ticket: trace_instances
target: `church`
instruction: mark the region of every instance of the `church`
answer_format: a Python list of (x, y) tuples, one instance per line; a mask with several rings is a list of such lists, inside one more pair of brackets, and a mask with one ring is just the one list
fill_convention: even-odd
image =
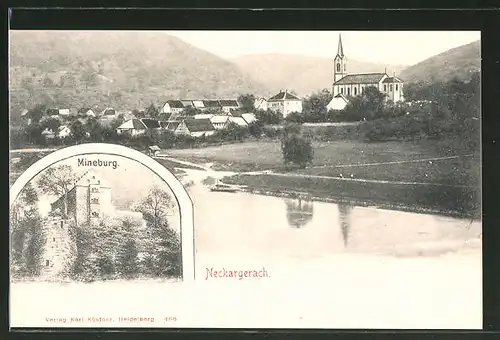
[(374, 73), (369, 73), (349, 74), (347, 71), (347, 59), (344, 53), (341, 36), (339, 34), (338, 50), (334, 60), (333, 84), (332, 89), (333, 97), (332, 101), (328, 104), (327, 108), (330, 109), (340, 110), (344, 108), (350, 97), (361, 95), (365, 88), (372, 86), (377, 88), (381, 93), (385, 94), (387, 99), (395, 102), (404, 101), (403, 92), (403, 86), (404, 82), (394, 74), (390, 77), (386, 72)]

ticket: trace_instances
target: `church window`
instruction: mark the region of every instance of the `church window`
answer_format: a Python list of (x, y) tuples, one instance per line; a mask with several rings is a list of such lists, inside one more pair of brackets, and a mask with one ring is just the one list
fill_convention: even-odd
[(60, 227), (63, 228), (63, 221), (60, 222)]
[(391, 83), (390, 87), (390, 91), (393, 91), (393, 85)]
[(346, 65), (344, 63), (344, 71), (346, 71)]
[(337, 72), (340, 72), (340, 63), (337, 63)]
[(398, 85), (396, 83), (395, 88), (395, 90), (398, 91)]
[(354, 88), (354, 95), (357, 95), (357, 88)]
[(347, 94), (350, 95), (350, 88), (347, 89)]
[(344, 94), (344, 91), (342, 87), (340, 90), (341, 95), (342, 94)]
[(53, 241), (55, 241), (55, 238), (53, 238)]
[(46, 260), (46, 266), (49, 266), (50, 262), (49, 260)]
[(387, 85), (384, 84), (384, 92), (387, 92)]

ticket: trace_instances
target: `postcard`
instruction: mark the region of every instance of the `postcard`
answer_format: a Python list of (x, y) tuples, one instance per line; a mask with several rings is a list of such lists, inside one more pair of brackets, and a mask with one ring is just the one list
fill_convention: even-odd
[(10, 326), (14, 328), (161, 328), (482, 329), (482, 254), (480, 129), (480, 31), (28, 31), (10, 31)]

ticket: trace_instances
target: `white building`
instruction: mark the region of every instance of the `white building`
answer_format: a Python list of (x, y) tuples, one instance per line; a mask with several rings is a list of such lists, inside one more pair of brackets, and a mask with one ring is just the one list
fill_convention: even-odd
[(327, 107), (327, 111), (334, 110), (343, 110), (346, 106), (349, 101), (348, 100), (345, 95), (341, 94), (337, 94), (337, 95), (333, 97), (331, 101), (328, 103)]
[(184, 110), (184, 106), (182, 102), (179, 100), (170, 100), (166, 102), (165, 102), (161, 108), (161, 113), (176, 113), (176, 114), (180, 113)]
[(264, 98), (259, 98), (254, 101), (254, 106), (256, 110), (262, 110), (266, 111), (268, 107), (267, 104), (267, 100)]
[(272, 111), (281, 113), (285, 117), (289, 115), (290, 113), (295, 112), (302, 113), (302, 106), (303, 102), (302, 99), (296, 96), (289, 92), (285, 89), (284, 91), (280, 90), (280, 92), (267, 100), (267, 105), (268, 109), (272, 110)]
[(58, 134), (57, 134), (59, 138), (65, 138), (71, 136), (72, 133), (70, 128), (69, 127), (65, 125), (60, 125), (58, 129)]

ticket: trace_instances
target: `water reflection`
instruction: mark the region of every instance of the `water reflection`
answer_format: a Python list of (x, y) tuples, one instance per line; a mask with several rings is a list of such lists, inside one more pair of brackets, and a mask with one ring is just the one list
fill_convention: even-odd
[(295, 228), (301, 228), (311, 221), (313, 217), (313, 202), (300, 199), (289, 199), (285, 200), (286, 205), (287, 209), (287, 219), (289, 225)]
[(347, 248), (350, 226), (350, 216), (353, 209), (353, 206), (344, 203), (340, 203), (338, 204), (339, 216), (339, 223), (341, 227), (342, 235), (344, 243), (344, 244)]

